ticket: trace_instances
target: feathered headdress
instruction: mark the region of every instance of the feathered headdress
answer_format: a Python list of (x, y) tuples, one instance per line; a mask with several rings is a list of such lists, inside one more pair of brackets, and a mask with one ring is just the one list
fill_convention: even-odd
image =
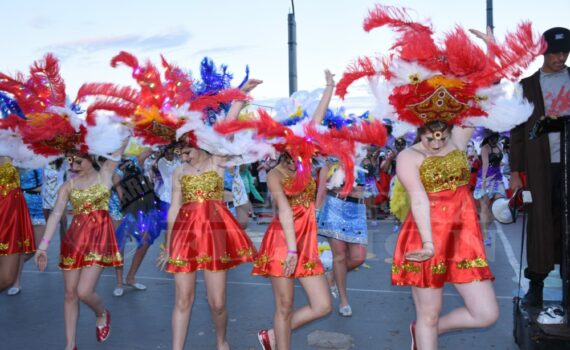
[[(121, 87), (108, 83), (92, 83), (83, 85), (78, 94), (78, 99), (83, 100), (89, 97), (95, 97), (95, 102), (87, 109), (87, 122), (91, 123), (93, 114), (99, 110), (108, 110), (129, 120), (133, 126), (134, 135), (142, 139), (144, 143), (151, 145), (164, 145), (176, 141), (176, 131), (185, 124), (188, 118), (203, 118), (203, 112), (210, 109), (220, 109), (220, 104), (229, 103), (235, 99), (247, 99), (244, 93), (237, 89), (223, 88), (216, 84), (214, 77), (196, 87), (190, 76), (177, 67), (167, 62), (165, 58), (161, 57), (164, 70), (164, 79), (159, 70), (150, 61), (141, 66), (136, 56), (123, 51), (111, 59), (111, 66), (115, 67), (119, 64), (124, 64), (132, 69), (132, 76), (136, 81), (139, 88)], [(224, 73), (222, 80), (227, 80), (228, 76)], [(207, 61), (203, 66), (209, 66)]]
[[(329, 130), (312, 123), (303, 123), (303, 132), (297, 132), (293, 129), (280, 123), (269, 115), (265, 110), (259, 109), (256, 117), (245, 120), (221, 121), (214, 126), (215, 130), (223, 134), (231, 134), (244, 129), (254, 129), (257, 138), (261, 138), (272, 145), (280, 152), (287, 152), (296, 163), (296, 171), (294, 179), (285, 190), (289, 193), (298, 193), (306, 187), (311, 177), (311, 167), (312, 157), (318, 154), (326, 156), (333, 156), (339, 159), (345, 170), (347, 177), (341, 192), (345, 197), (351, 191), (354, 181), (354, 162), (355, 142), (373, 143), (377, 142), (384, 143), (386, 135), (384, 127), (379, 123), (374, 122), (370, 124), (363, 123), (357, 126)], [(376, 141), (370, 141), (371, 137)]]
[[(526, 22), (519, 25), (516, 32), (507, 34), (504, 44), (488, 43), (488, 54), (470, 39), (464, 29), (458, 26), (444, 37), (440, 46), (434, 40), (431, 26), (413, 21), (404, 9), (378, 5), (369, 14), (362, 25), (366, 31), (387, 25), (399, 34), (390, 55), (378, 60), (367, 57), (360, 58), (350, 65), (337, 85), (337, 94), (342, 97), (346, 96), (348, 87), (357, 79), (368, 77), (374, 86), (374, 92), (379, 103), (378, 117), (395, 118), (401, 122), (417, 126), (436, 120), (458, 125), (477, 125), (501, 131), (508, 129), (526, 120), (532, 111), (532, 107), (512, 83), (495, 84), (502, 79), (515, 80), (522, 72), (545, 48), (544, 40), (533, 32), (530, 23)], [(395, 133), (400, 134), (406, 130), (395, 127)]]
[(0, 90), (13, 96), (18, 108), (7, 108), (13, 111), (12, 116), (25, 117), (16, 123), (12, 123), (12, 129), (17, 131), (21, 136), (23, 142), (36, 154), (46, 157), (62, 156), (67, 152), (91, 153), (101, 155), (106, 155), (119, 148), (121, 141), (119, 135), (126, 135), (125, 129), (115, 125), (106, 118), (99, 118), (97, 123), (94, 116), (92, 125), (88, 125), (79, 117), (80, 109), (77, 105), (70, 105), (66, 103), (65, 84), (60, 74), (59, 62), (53, 55), (48, 53), (42, 60), (37, 61), (31, 66), (29, 77), (25, 77), (22, 73), (17, 73), (14, 78), (0, 72)]

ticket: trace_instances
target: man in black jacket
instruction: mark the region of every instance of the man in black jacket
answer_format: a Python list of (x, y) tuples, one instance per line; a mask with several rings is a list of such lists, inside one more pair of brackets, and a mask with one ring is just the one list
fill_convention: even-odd
[(565, 28), (556, 27), (546, 31), (543, 36), (548, 46), (544, 56), (544, 62), (540, 70), (531, 76), (522, 80), (521, 83), (525, 97), (534, 104), (534, 112), (526, 123), (521, 124), (511, 131), (511, 145), (510, 162), (511, 168), (510, 189), (522, 188), (520, 172), (526, 172), (528, 181), (527, 185), (531, 192), (533, 202), (527, 208), (529, 212), (527, 244), (527, 256), (528, 266), (525, 270), (525, 277), (530, 280), (530, 287), (522, 302), (532, 306), (541, 306), (543, 299), (543, 281), (554, 268), (554, 264), (561, 262), (562, 244), (562, 195), (560, 191), (562, 183), (560, 159), (560, 130), (554, 122), (542, 133), (533, 139), (529, 139), (529, 133), (540, 119), (545, 116), (555, 116), (570, 115), (570, 72), (565, 64), (570, 51), (570, 31)]

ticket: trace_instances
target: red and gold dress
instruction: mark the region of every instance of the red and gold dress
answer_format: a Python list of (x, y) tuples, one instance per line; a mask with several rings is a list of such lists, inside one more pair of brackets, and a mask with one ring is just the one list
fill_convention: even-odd
[(105, 185), (98, 183), (85, 189), (71, 189), (70, 198), (74, 215), (70, 226), (61, 242), (60, 258), (59, 267), (64, 270), (78, 269), (95, 265), (103, 267), (123, 266), (123, 260), (118, 247), (108, 209), (111, 192)]
[(252, 262), (255, 251), (255, 247), (248, 236), (228, 209), (223, 199), (224, 186), (222, 177), (215, 171), (207, 171), (198, 175), (184, 175), (181, 179), (181, 189), (184, 203), (179, 211), (172, 230), (169, 250), (170, 254), (168, 265), (166, 271), (172, 273), (190, 273), (198, 270), (221, 271), (234, 267), (246, 262)]
[[(293, 213), (298, 258), (298, 262), (294, 273), (288, 277), (293, 278), (305, 277), (323, 274), (324, 269), (320, 260), (318, 250), (316, 217), (314, 204), (316, 189), (316, 184), (314, 180), (311, 180), (303, 192), (296, 195), (287, 195), (288, 201)], [(263, 239), (256, 259), (254, 263), (252, 274), (267, 277), (271, 276), (276, 277), (285, 277), (283, 268), (288, 252), (285, 235), (278, 217), (276, 215), (268, 227)], [(291, 179), (291, 178), (286, 178), (283, 182), (284, 188)]]
[(409, 285), (424, 288), (442, 288), (445, 283), (465, 283), (483, 280), (494, 280), (487, 261), (475, 204), (469, 188), (470, 171), (465, 152), (459, 150), (455, 150), (444, 156), (430, 156), (425, 159), (419, 169), (421, 180), (429, 199), (432, 232), (435, 249), (435, 256), (421, 263), (405, 260), (405, 253), (422, 248), (422, 241), (412, 213), (409, 212), (402, 226), (394, 254), (392, 269), (392, 285)]
[(26, 254), (33, 253), (36, 249), (32, 225), (29, 212), (24, 197), (20, 188), (20, 179), (18, 171), (11, 163), (6, 163), (0, 166), (0, 256), (16, 254)]

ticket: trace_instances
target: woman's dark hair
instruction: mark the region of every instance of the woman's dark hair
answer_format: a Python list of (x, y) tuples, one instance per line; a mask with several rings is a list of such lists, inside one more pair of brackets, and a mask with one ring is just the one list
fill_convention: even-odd
[(282, 152), (279, 157), (278, 159), (278, 163), (281, 163), (283, 161), (292, 160), (292, 156), (287, 152)]
[(58, 170), (60, 170), (61, 166), (63, 165), (64, 159), (62, 158), (57, 158), (54, 162), (55, 168)]
[(92, 155), (86, 153), (82, 153), (77, 151), (71, 151), (67, 153), (66, 154), (67, 157), (75, 157), (85, 159), (91, 162), (92, 165), (95, 170), (98, 171), (101, 169), (101, 165), (104, 161), (103, 160), (100, 164), (97, 159), (102, 159), (106, 160), (106, 158), (98, 156)]
[(486, 136), (481, 143), (481, 147), (487, 144), (490, 144), (490, 140), (493, 139), (495, 139), (494, 145), (495, 144), (499, 141), (500, 134), (496, 132), (492, 132)]
[[(90, 160), (91, 163), (93, 167), (96, 171), (99, 171), (101, 168), (101, 164), (108, 159), (100, 156), (93, 156), (87, 155), (86, 159)], [(103, 159), (103, 160), (100, 164), (101, 159)]]

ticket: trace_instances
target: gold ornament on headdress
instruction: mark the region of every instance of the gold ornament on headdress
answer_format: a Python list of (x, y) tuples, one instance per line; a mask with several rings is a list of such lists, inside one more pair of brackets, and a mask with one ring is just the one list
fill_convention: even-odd
[(146, 129), (153, 134), (159, 136), (164, 139), (170, 141), (175, 141), (176, 139), (176, 130), (173, 129), (163, 124), (161, 124), (155, 121), (152, 121), (148, 127)]
[(437, 120), (439, 120), (447, 122), (451, 120), (468, 109), (468, 105), (459, 101), (453, 97), (445, 87), (440, 86), (426, 99), (418, 103), (405, 106), (415, 114), (425, 123)]

